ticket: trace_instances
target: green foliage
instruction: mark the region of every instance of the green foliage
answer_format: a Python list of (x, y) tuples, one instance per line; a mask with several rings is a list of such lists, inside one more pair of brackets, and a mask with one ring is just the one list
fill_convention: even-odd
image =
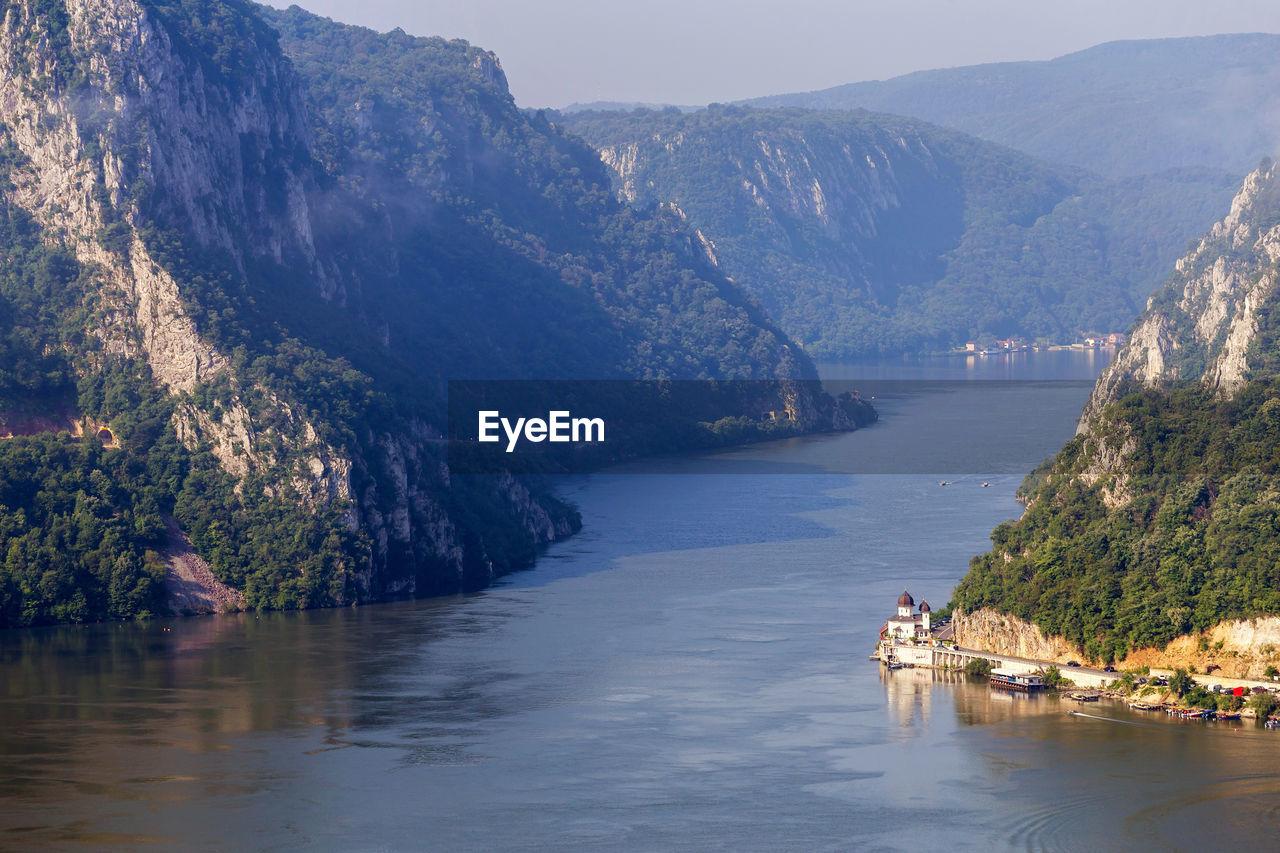
[(163, 546), (164, 528), (155, 491), (138, 487), (132, 473), (139, 461), (117, 451), (104, 451), (94, 438), (80, 443), (63, 433), (0, 441), (0, 466), (6, 474), (0, 482), (0, 544), (4, 561), (0, 569), (0, 627), (23, 626), (101, 618), (128, 618), (162, 612), (164, 568), (156, 553)]
[[(993, 552), (974, 558), (952, 601), (968, 612), (986, 606), (1032, 621), (1047, 633), (1065, 637), (1104, 661), (1122, 657), (1131, 649), (1162, 645), (1178, 636), (1210, 628), (1220, 620), (1280, 613), (1280, 494), (1275, 485), (1280, 469), (1280, 382), (1255, 380), (1226, 400), (1199, 386), (1133, 393), (1106, 409), (1091, 434), (1114, 453), (1123, 446), (1123, 481), (1111, 476), (1086, 487), (1077, 474), (1094, 463), (1099, 449), (1078, 437), (1057, 455), (1052, 473), (1033, 491), (1027, 512), (1017, 521), (1001, 525), (992, 533)], [(1133, 499), (1111, 510), (1102, 500), (1102, 488), (1119, 487)]]
[(1280, 676), (1280, 671), (1273, 665), (1268, 665), (1264, 672), (1264, 676), (1269, 679), (1276, 679), (1277, 676)]
[(262, 53), (276, 48), (276, 34), (254, 12), (256, 6), (246, 0), (142, 0), (144, 4), (168, 31), (180, 56), (200, 67), (208, 81), (232, 88), (236, 93), (246, 91), (253, 86)]
[(120, 448), (106, 449), (93, 434), (82, 440), (51, 432), (0, 441), (0, 540), (0, 627), (138, 617), (166, 613), (162, 552), (170, 543), (164, 518), (172, 514), (220, 579), (244, 591), (249, 607), (264, 609), (340, 604), (350, 600), (349, 575), (368, 547), (342, 523), (340, 504), (311, 512), (293, 494), (263, 476), (237, 483), (207, 450), (191, 453), (178, 439), (172, 425), (173, 401), (153, 383), (146, 368), (118, 359), (80, 380), (79, 409), (108, 422)]
[(1052, 689), (1056, 689), (1064, 687), (1074, 686), (1074, 681), (1064, 676), (1057, 666), (1050, 666), (1045, 671), (1043, 678), (1046, 687)]
[(1053, 470), (1054, 458), (1046, 458), (1026, 475), (1016, 491), (1015, 498), (1024, 504), (1036, 490), (1045, 483)]
[(966, 663), (963, 671), (968, 675), (976, 677), (985, 677), (989, 676), (993, 668), (991, 662), (984, 658), (975, 658)]
[(1237, 696), (1229, 692), (1225, 692), (1216, 695), (1216, 704), (1217, 710), (1230, 713), (1241, 710), (1245, 704), (1243, 697)]
[(1248, 703), (1250, 708), (1254, 710), (1260, 720), (1264, 719), (1269, 716), (1275, 713), (1280, 704), (1280, 700), (1274, 694), (1264, 691), (1255, 693)]
[[(75, 376), (69, 351), (75, 343), (76, 325), (87, 312), (88, 275), (73, 255), (62, 247), (47, 245), (40, 240), (40, 230), (27, 212), (6, 202), (0, 205), (0, 401), (0, 410), (14, 416), (43, 414), (67, 406), (75, 394)], [(21, 161), (13, 142), (5, 140), (0, 148), (0, 181), (7, 185), (9, 170)]]
[[(1218, 695), (1212, 693), (1201, 685), (1193, 684), (1180, 693), (1174, 690), (1187, 706), (1208, 709), (1216, 709), (1218, 705)], [(1174, 689), (1171, 678), (1170, 689)]]
[[(263, 7), (260, 12), (280, 33), (281, 45), (297, 69), (309, 107), (321, 182), (336, 200), (327, 245), (360, 268), (361, 290), (348, 294), (348, 308), (372, 319), (393, 342), (414, 342), (393, 354), (409, 375), (458, 378), (770, 378), (814, 375), (807, 359), (797, 354), (760, 308), (710, 264), (679, 216), (669, 210), (634, 211), (614, 200), (606, 171), (593, 149), (549, 123), (545, 115), (518, 111), (493, 56), (464, 42), (338, 25), (295, 8), (281, 12)], [(352, 359), (378, 381), (377, 366)], [(289, 333), (306, 341), (298, 322)], [(277, 323), (284, 314), (263, 311)]]
[[(641, 208), (672, 201), (712, 243), (725, 269), (816, 357), (835, 358), (941, 350), (969, 340), (1012, 336), (1061, 342), (1075, 340), (1083, 330), (1116, 331), (1125, 328), (1177, 258), (1187, 238), (1199, 233), (1225, 210), (1239, 180), (1232, 174), (1190, 169), (1109, 182), (1070, 168), (1047, 165), (1005, 148), (921, 122), (889, 115), (715, 106), (688, 114), (676, 111), (580, 112), (562, 117), (565, 125), (605, 151), (626, 152), (627, 173), (614, 181)], [(867, 202), (869, 184), (891, 198), (890, 203)]]

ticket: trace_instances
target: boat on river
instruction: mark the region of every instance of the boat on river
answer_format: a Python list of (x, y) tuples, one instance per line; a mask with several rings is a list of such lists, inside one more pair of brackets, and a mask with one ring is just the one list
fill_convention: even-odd
[(990, 686), (994, 689), (1010, 690), (1020, 692), (1032, 692), (1045, 688), (1043, 676), (1037, 673), (1015, 672), (1003, 669), (995, 669), (990, 672), (989, 680)]

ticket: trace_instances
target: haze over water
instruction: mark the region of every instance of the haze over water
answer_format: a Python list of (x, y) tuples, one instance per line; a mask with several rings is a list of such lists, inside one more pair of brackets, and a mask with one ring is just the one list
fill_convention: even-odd
[[(877, 397), (883, 422), (860, 433), (771, 444), (729, 455), (742, 473), (722, 475), (723, 457), (655, 462), (646, 474), (612, 472), (567, 479), (561, 488), (582, 510), (586, 529), (501, 586), (477, 595), (351, 609), (0, 632), (0, 847), (60, 843), (67, 847), (406, 849), (838, 850), (851, 849), (1194, 849), (1223, 845), (1272, 846), (1280, 829), (1280, 735), (1246, 725), (1173, 722), (1102, 703), (1076, 718), (1055, 697), (1006, 697), (956, 675), (909, 669), (889, 674), (867, 659), (877, 631), (903, 588), (939, 607), (995, 525), (1020, 514), (1012, 495), (1024, 472), (1069, 437), (1089, 386), (1078, 382), (973, 383), (970, 398), (932, 371), (981, 380), (1009, 365), (950, 363), (876, 370), (874, 380), (929, 379)], [(1076, 358), (1028, 358), (1010, 379), (1087, 379), (1099, 366)], [(1010, 443), (1003, 458), (973, 456), (997, 412), (1018, 412), (1026, 442)], [(944, 488), (932, 472), (849, 474), (849, 457), (935, 461), (954, 481)], [(824, 376), (864, 380), (868, 368), (829, 368)]]

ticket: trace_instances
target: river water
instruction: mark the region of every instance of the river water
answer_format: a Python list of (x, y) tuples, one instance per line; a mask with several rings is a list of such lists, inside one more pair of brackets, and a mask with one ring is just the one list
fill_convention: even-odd
[[(956, 675), (911, 669), (888, 673), (866, 658), (903, 587), (939, 607), (995, 525), (1019, 514), (1013, 495), (1022, 473), (1070, 437), (1089, 383), (1099, 366), (1071, 353), (1013, 363), (945, 363), (887, 368), (826, 366), (823, 375), (865, 381), (876, 394), (883, 422), (856, 434), (770, 444), (722, 457), (666, 460), (560, 483), (584, 513), (584, 533), (549, 549), (536, 568), (478, 595), (344, 609), (0, 633), (0, 847), (411, 850), (896, 850), (921, 848), (1051, 850), (1273, 848), (1280, 837), (1280, 734), (1248, 725), (1173, 721), (1102, 703), (1075, 717), (1057, 698), (1006, 696)], [(983, 442), (995, 422), (1016, 424), (1002, 457)], [(848, 473), (868, 460), (896, 460), (877, 473)], [(1035, 379), (1003, 386), (978, 379)]]

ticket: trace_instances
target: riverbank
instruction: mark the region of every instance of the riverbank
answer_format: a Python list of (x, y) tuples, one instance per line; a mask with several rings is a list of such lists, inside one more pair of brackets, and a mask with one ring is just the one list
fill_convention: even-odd
[[(1131, 670), (1121, 671), (1066, 665), (1054, 660), (1021, 657), (962, 647), (950, 640), (936, 638), (914, 640), (880, 639), (872, 658), (892, 668), (903, 666), (952, 671), (972, 669), (976, 662), (984, 672), (995, 669), (1045, 677), (1056, 671), (1056, 682), (1045, 685), (1068, 695), (1084, 689), (1090, 694), (1128, 703), (1148, 704), (1159, 710), (1182, 708), (1185, 703), (1212, 699), (1214, 709), (1240, 713), (1242, 718), (1254, 718), (1258, 715), (1251, 701), (1260, 693), (1280, 697), (1280, 686), (1270, 681), (1190, 674), (1180, 670)], [(1171, 685), (1179, 672), (1191, 679), (1180, 696)], [(1218, 699), (1236, 695), (1241, 701), (1228, 709)]]

